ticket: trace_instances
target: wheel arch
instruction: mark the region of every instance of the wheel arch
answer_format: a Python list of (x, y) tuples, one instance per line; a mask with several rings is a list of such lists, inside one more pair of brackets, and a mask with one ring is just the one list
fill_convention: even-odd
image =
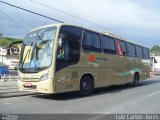
[(84, 73), (79, 77), (78, 86), (78, 90), (80, 90), (80, 84), (82, 77), (86, 76), (90, 76), (88, 77), (92, 78), (93, 82), (93, 86), (95, 83), (94, 79), (95, 81), (94, 76), (94, 74), (89, 72), (86, 73)]
[(139, 75), (138, 76), (140, 80), (140, 73), (139, 72), (135, 72), (133, 78), (135, 75)]

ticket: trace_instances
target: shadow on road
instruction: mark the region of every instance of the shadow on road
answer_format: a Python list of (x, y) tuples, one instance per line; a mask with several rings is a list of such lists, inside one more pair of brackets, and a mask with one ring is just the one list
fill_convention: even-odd
[[(145, 86), (155, 84), (160, 82), (160, 81), (154, 80), (148, 80), (140, 82), (140, 84), (138, 86), (134, 87), (130, 84), (116, 85), (111, 86), (102, 88), (99, 88), (95, 89), (93, 94), (89, 96), (86, 97), (88, 97), (100, 95), (107, 94), (112, 94), (120, 92), (124, 90), (133, 89), (134, 89)], [(78, 92), (69, 92), (69, 93), (53, 94), (44, 94), (31, 96), (34, 97), (44, 99), (59, 100), (64, 100), (62, 101), (66, 100), (81, 99), (85, 97), (81, 97)]]

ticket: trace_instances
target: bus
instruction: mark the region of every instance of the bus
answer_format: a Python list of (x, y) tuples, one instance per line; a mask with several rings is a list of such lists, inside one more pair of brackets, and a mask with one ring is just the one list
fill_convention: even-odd
[(139, 81), (146, 79), (150, 77), (150, 70), (149, 49), (140, 45), (131, 42), (121, 37), (119, 37), (113, 34), (98, 32), (75, 25), (62, 23), (57, 23), (59, 24), (46, 25), (33, 30), (27, 33), (26, 37), (24, 38), (20, 56), (20, 60), (18, 76), (18, 85), (20, 90), (27, 91), (31, 91), (41, 93), (54, 94), (75, 91), (79, 91), (80, 95), (85, 96), (91, 94), (94, 90), (94, 88), (107, 87), (105, 86), (118, 85), (127, 83), (131, 83), (135, 86), (138, 85)]

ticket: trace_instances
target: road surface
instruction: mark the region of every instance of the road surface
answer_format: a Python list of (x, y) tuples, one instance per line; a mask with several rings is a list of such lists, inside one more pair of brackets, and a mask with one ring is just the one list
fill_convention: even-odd
[(16, 113), (25, 114), (103, 114), (124, 113), (160, 113), (160, 77), (156, 77), (156, 78), (149, 79), (140, 83), (140, 85), (136, 87), (131, 87), (130, 85), (126, 85), (114, 86), (95, 90), (94, 94), (90, 96), (86, 97), (81, 97), (76, 94), (78, 93), (73, 93), (54, 95), (39, 95), (21, 96), (17, 97), (5, 98), (0, 99), (0, 113), (7, 113), (18, 114)]

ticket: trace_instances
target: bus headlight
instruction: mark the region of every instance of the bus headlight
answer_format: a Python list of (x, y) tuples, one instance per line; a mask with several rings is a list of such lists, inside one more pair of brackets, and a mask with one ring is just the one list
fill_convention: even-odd
[(48, 73), (46, 74), (42, 76), (41, 76), (39, 80), (41, 81), (50, 79), (50, 74)]

